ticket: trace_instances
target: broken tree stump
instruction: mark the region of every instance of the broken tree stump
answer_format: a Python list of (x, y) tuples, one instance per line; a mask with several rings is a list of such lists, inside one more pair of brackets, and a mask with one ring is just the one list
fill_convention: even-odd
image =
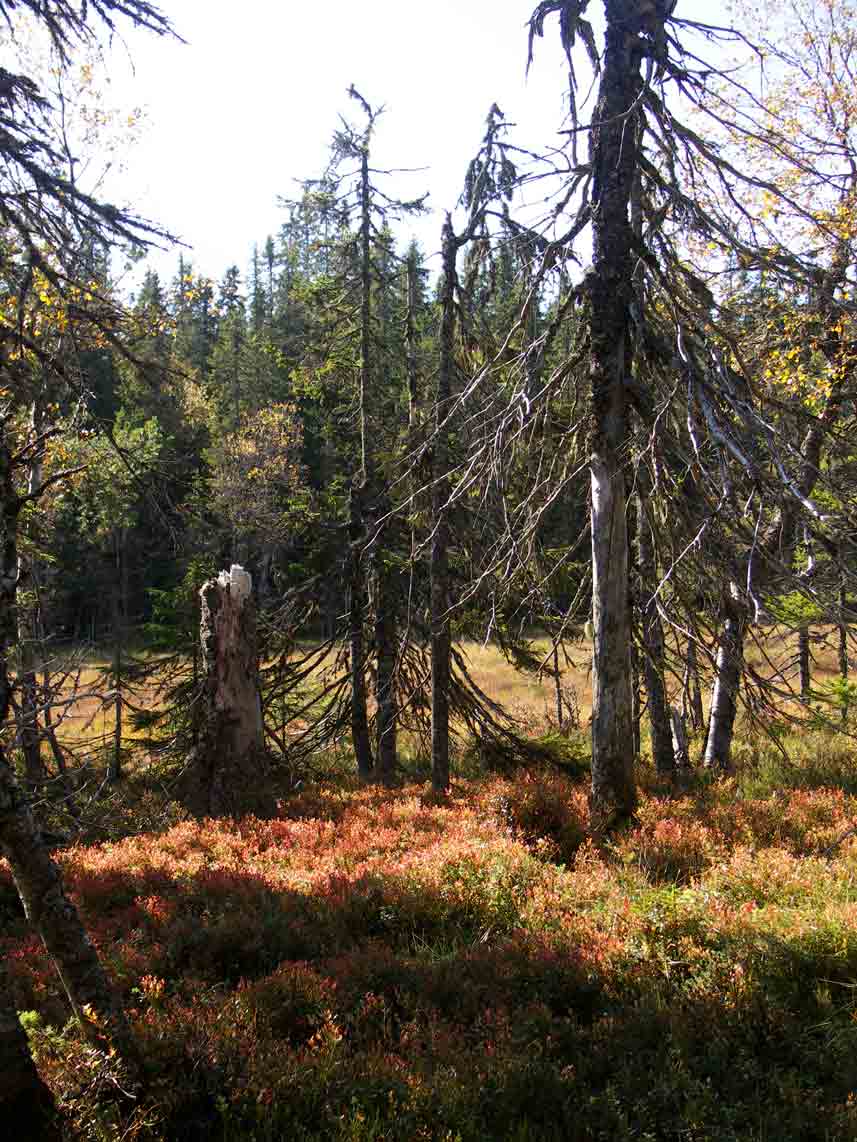
[(267, 768), (264, 741), (259, 680), (255, 606), (251, 595), (252, 577), (239, 564), (206, 582), (200, 591), (201, 607), (200, 635), (204, 673), (197, 744), (188, 759), (179, 784), (179, 799), (197, 816), (234, 816), (247, 811), (266, 812), (273, 810), (273, 800), (265, 795), (263, 788)]

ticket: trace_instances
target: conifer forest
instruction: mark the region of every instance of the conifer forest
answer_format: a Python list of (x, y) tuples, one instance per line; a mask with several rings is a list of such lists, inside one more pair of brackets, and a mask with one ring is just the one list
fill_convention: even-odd
[[(0, 0), (0, 829), (0, 1134), (18, 1142), (438, 1141), (844, 1142), (857, 1139), (857, 11), (855, 0), (736, 0), (727, 8), (689, 0), (543, 0), (497, 6), (496, 20), (519, 27), (521, 87), (553, 50), (564, 61), (546, 146), (518, 129), (512, 107), (486, 106), (455, 199), (441, 203), (377, 155), (386, 93), (352, 84), (301, 180), (269, 189), (281, 224), (208, 278), (167, 218), (113, 202), (91, 173), (118, 144), (89, 86), (118, 39), (127, 53), (180, 41), (181, 6), (153, 0)], [(414, 84), (465, 84), (435, 60), (414, 65)]]

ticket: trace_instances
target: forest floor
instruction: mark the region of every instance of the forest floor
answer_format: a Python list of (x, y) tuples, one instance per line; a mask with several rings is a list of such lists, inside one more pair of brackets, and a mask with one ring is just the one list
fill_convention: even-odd
[[(778, 1140), (785, 1142), (857, 1139), (857, 760), (852, 741), (820, 725), (783, 738), (785, 753), (745, 720), (738, 745), (739, 771), (727, 781), (694, 776), (680, 795), (664, 790), (643, 766), (638, 818), (604, 845), (588, 839), (587, 776), (572, 777), (553, 766), (457, 779), (450, 801), (438, 804), (416, 783), (391, 791), (359, 787), (347, 776), (283, 793), (275, 819), (198, 822), (172, 807), (163, 818), (129, 801), (123, 839), (58, 850), (67, 884), (119, 990), (149, 1069), (149, 1091), (136, 1107), (105, 1098), (104, 1064), (82, 1044), (45, 951), (24, 923), (9, 872), (0, 865), (0, 946), (39, 1066), (67, 1117), (70, 1138), (218, 1142), (327, 1139), (358, 1140)], [(471, 650), (480, 683), (506, 704), (523, 703), (534, 733), (550, 727), (553, 685), (507, 674)], [(585, 667), (572, 683), (584, 695)]]

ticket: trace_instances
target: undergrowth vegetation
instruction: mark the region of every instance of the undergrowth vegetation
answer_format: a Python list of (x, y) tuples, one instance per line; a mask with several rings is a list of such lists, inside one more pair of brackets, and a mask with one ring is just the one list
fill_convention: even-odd
[(857, 865), (857, 799), (829, 786), (750, 796), (737, 780), (695, 784), (680, 797), (664, 797), (652, 781), (634, 824), (602, 848), (588, 839), (586, 785), (552, 770), (461, 781), (447, 804), (433, 804), (416, 785), (394, 791), (313, 786), (283, 802), (277, 818), (174, 823), (162, 831), (59, 853), (68, 884), (127, 1007), (149, 1072), (150, 1090), (139, 1106), (104, 1099), (98, 1058), (84, 1047), (65, 1005), (55, 971), (21, 916), (9, 872), (0, 870), (0, 944), (36, 1058), (79, 1138), (136, 1140), (413, 1139), (848, 1139), (857, 1137)]

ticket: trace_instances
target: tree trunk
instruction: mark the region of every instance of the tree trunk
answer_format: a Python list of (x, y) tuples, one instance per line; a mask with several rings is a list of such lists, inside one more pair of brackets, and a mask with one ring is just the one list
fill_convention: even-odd
[(669, 707), (672, 749), (676, 769), (686, 769), (690, 764), (688, 742), (684, 718), (679, 710), (675, 707)]
[(366, 596), (362, 549), (364, 536), (362, 516), (362, 488), (351, 484), (349, 507), (349, 642), (350, 649), (352, 742), (360, 780), (367, 781), (371, 779), (373, 771), (373, 761), (368, 722), (365, 670), (364, 617)]
[[(52, 716), (51, 705), (54, 697), (51, 682), (50, 671), (47, 664), (43, 662), (42, 673), (42, 684), (41, 691), (44, 708), (44, 734), (49, 745), (54, 762), (60, 775), (67, 778), (67, 770), (65, 756), (57, 738)], [(70, 784), (66, 781), (65, 787), (68, 795), (72, 794)]]
[(125, 1017), (115, 1002), (110, 985), (73, 905), (64, 893), (61, 876), (42, 838), (27, 800), (19, 786), (4, 754), (0, 749), (0, 852), (8, 861), (28, 920), (40, 936), (59, 974), (75, 1015), (90, 1040), (102, 1049), (115, 1048), (123, 1061), (136, 1070), (137, 1055)]
[(698, 670), (696, 644), (695, 639), (691, 636), (687, 643), (682, 691), (682, 714), (685, 719), (689, 716), (693, 730), (697, 731), (702, 728), (704, 721), (703, 705)]
[(839, 621), (838, 628), (838, 658), (839, 674), (842, 684), (842, 697), (841, 718), (843, 725), (847, 723), (849, 711), (848, 692), (849, 665), (848, 656), (848, 630), (846, 618), (846, 591), (844, 574), (840, 571), (840, 578), (838, 598)]
[[(635, 596), (635, 587), (639, 585), (638, 569), (633, 562), (636, 545), (636, 530), (637, 522), (636, 503), (629, 493), (629, 478), (626, 472), (625, 500), (627, 505), (626, 512), (626, 527), (629, 562), (628, 575), (628, 610), (630, 626), (631, 700), (633, 765), (637, 764), (640, 758), (641, 748), (643, 702), (641, 692), (639, 640), (637, 626), (639, 608)], [(630, 345), (626, 349), (626, 365), (629, 370), (631, 366)]]
[(266, 773), (258, 669), (255, 610), (250, 575), (236, 564), (206, 583), (201, 590), (201, 643), (205, 675), (199, 743), (190, 756), (180, 786), (181, 799), (194, 814), (215, 816), (236, 815), (251, 808), (266, 812), (273, 806), (259, 788)]
[(432, 785), (436, 793), (446, 795), (450, 782), (449, 737), (449, 705), (451, 678), (451, 642), (449, 612), (450, 601), (448, 551), (449, 534), (446, 507), (450, 492), (449, 471), (449, 430), (447, 422), (453, 383), (454, 363), (456, 263), (459, 245), (453, 230), (451, 219), (447, 213), (442, 232), (442, 262), (440, 354), (435, 401), (435, 432), (432, 455), (432, 539), (430, 555), (431, 693)]
[[(377, 722), (377, 762), (375, 776), (388, 786), (394, 781), (396, 766), (396, 657), (395, 592), (390, 569), (386, 566), (383, 522), (386, 500), (376, 462), (381, 430), (373, 355), (371, 238), (372, 234), (369, 152), (370, 122), (362, 142), (361, 152), (359, 249), (360, 253), (360, 340), (359, 411), (361, 467), (359, 516), (352, 513), (353, 534), (352, 539), (352, 611), (351, 634), (352, 708), (352, 736), (359, 774), (364, 780), (373, 773), (367, 727), (364, 734), (366, 703), (362, 625), (362, 611), (365, 594), (360, 546), (368, 537), (363, 528), (367, 496), (378, 531), (371, 538), (374, 585)], [(356, 499), (352, 490), (352, 505)]]
[(418, 268), (416, 247), (412, 245), (408, 253), (406, 265), (406, 282), (405, 349), (408, 386), (408, 424), (411, 446), (418, 421), (419, 399), (419, 373), (417, 351), (416, 311), (418, 291)]
[(20, 671), (18, 682), (20, 693), (20, 740), (27, 786), (37, 789), (46, 779), (46, 770), (41, 755), (40, 735), (37, 712), (38, 708), (38, 688), (33, 626), (30, 621), (21, 621), (19, 625), (19, 649)]
[[(397, 761), (397, 725), (398, 717), (396, 687), (396, 664), (395, 584), (390, 568), (386, 565), (383, 541), (387, 525), (381, 524), (374, 548), (375, 577), (375, 628), (377, 725), (377, 761), (376, 778), (387, 787), (391, 786), (395, 780)], [(377, 503), (378, 513), (382, 518), (388, 514), (389, 504), (385, 495)]]
[(809, 697), (811, 689), (811, 661), (810, 638), (810, 627), (806, 624), (801, 624), (798, 630), (798, 658), (800, 691), (801, 697), (805, 699)]
[[(44, 842), (29, 803), (4, 752), (0, 746), (0, 854), (8, 860), (27, 919), (40, 936), (57, 969), (74, 1012), (89, 1039), (102, 1048), (113, 1047), (129, 1069), (136, 1073), (137, 1057), (129, 1027), (112, 994), (106, 976), (71, 901), (65, 896), (60, 873)], [(11, 453), (0, 424), (0, 728), (6, 723), (11, 703), (11, 687), (8, 658), (17, 634), (16, 613), (18, 573), (17, 528), (22, 502), (15, 492)]]
[(636, 796), (633, 768), (633, 730), (629, 562), (623, 458), (628, 436), (625, 378), (630, 300), (632, 296), (632, 233), (629, 217), (629, 204), (638, 158), (635, 105), (640, 91), (641, 40), (644, 21), (642, 6), (634, 0), (607, 0), (604, 61), (590, 146), (593, 181), (593, 267), (589, 276), (591, 419), (591, 517), (594, 639), (592, 739), (592, 819), (595, 832), (603, 832), (634, 813)]
[(644, 675), (651, 732), (652, 750), (656, 771), (662, 776), (673, 776), (676, 765), (669, 705), (664, 682), (664, 664), (665, 652), (663, 631), (656, 601), (651, 593), (657, 583), (653, 539), (650, 524), (645, 512), (642, 496), (638, 492), (637, 519), (639, 591), (644, 661)]
[(122, 630), (121, 611), (119, 599), (119, 583), (114, 586), (113, 599), (113, 661), (112, 672), (113, 694), (114, 724), (113, 743), (108, 775), (110, 782), (118, 782), (122, 776), (122, 738), (123, 726), (122, 675)]
[(0, 961), (0, 1113), (9, 1137), (14, 1137), (21, 1142), (31, 1139), (59, 1139), (59, 1132), (54, 1123), (55, 1106), (52, 1094), (38, 1073), (29, 1052), (26, 1036), (13, 1003), (4, 966)]
[[(639, 653), (632, 622), (630, 650), (631, 668), (631, 697), (632, 739), (631, 744), (633, 763), (636, 764), (640, 757), (641, 745), (643, 705), (640, 688)], [(633, 608), (631, 614), (633, 619)]]
[(558, 643), (554, 642), (552, 653), (554, 672), (555, 704), (557, 727), (561, 733), (564, 721), (564, 712), (562, 686), (560, 670), (559, 650)]
[[(20, 737), (27, 783), (32, 787), (37, 787), (45, 780), (46, 770), (42, 759), (37, 711), (38, 707), (37, 663), (36, 658), (37, 632), (36, 570), (32, 560), (25, 561), (19, 554), (18, 565), (18, 598), (23, 587), (30, 586), (34, 596), (30, 607), (18, 607), (18, 638), (20, 662), (19, 688), (21, 693)], [(43, 450), (37, 447), (28, 465), (27, 478), (27, 493), (32, 496), (37, 494), (42, 482), (43, 470)], [(42, 427), (42, 417), (39, 402), (34, 402), (31, 416), (31, 434), (37, 439)]]
[(704, 767), (726, 771), (731, 763), (731, 751), (739, 690), (743, 664), (744, 626), (745, 617), (737, 584), (732, 582), (723, 603), (721, 635), (715, 665), (715, 674), (704, 759)]

